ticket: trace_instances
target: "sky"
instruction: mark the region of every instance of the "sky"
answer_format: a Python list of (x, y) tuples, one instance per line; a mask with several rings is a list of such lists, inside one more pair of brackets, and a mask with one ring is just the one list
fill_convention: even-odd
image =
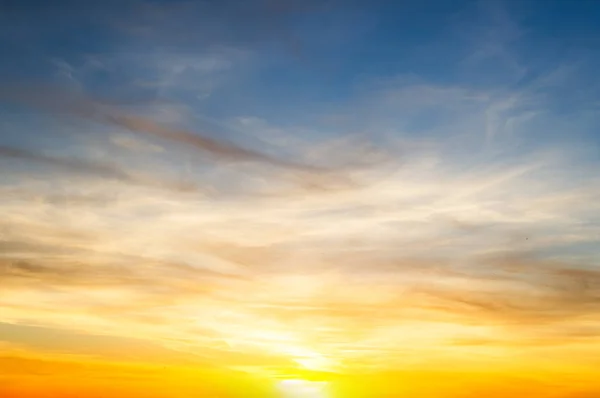
[(459, 0), (391, 1), (201, 0), (41, 1), (2, 1), (0, 9), (0, 396), (10, 398), (90, 398), (271, 397), (289, 398), (402, 397), (448, 398), (493, 397), (590, 398), (600, 396), (600, 99), (600, 2), (592, 0)]

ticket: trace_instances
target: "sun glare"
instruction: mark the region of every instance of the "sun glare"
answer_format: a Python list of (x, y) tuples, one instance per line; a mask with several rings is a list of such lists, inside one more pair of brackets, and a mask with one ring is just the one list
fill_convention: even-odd
[(309, 370), (313, 370), (318, 371), (323, 370), (327, 370), (332, 367), (331, 361), (320, 355), (317, 354), (298, 358), (294, 358), (294, 361), (303, 368)]
[(299, 379), (287, 379), (279, 382), (278, 384), (278, 388), (281, 393), (282, 398), (327, 398), (326, 388), (328, 383), (320, 381), (310, 381)]

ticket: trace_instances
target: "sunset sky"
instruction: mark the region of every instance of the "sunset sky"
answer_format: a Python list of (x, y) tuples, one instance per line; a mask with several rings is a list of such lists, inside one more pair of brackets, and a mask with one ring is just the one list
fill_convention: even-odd
[(396, 0), (214, 0), (29, 1), (0, 1), (0, 398), (170, 398), (215, 397), (331, 398), (378, 397), (461, 398), (490, 397), (591, 398), (600, 396), (600, 23), (600, 0)]

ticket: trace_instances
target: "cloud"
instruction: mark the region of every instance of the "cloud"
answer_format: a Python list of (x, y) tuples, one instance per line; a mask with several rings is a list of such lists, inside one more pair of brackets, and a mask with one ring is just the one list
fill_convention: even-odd
[[(135, 330), (165, 344), (188, 350), (209, 348), (219, 344), (223, 352), (268, 353), (278, 358), (316, 358), (317, 353), (335, 364), (386, 353), (390, 364), (403, 362), (397, 348), (426, 350), (423, 361), (463, 341), (489, 341), (489, 345), (472, 345), (482, 360), (494, 361), (485, 350), (516, 347), (514, 342), (535, 334), (564, 329), (564, 335), (547, 340), (556, 345), (583, 339), (571, 328), (595, 324), (599, 306), (598, 273), (590, 262), (555, 257), (549, 250), (555, 246), (593, 242), (599, 228), (594, 224), (581, 224), (599, 211), (591, 199), (600, 194), (595, 184), (586, 189), (569, 184), (570, 169), (561, 169), (561, 158), (549, 156), (522, 159), (521, 163), (487, 162), (485, 167), (459, 167), (441, 151), (435, 158), (428, 150), (425, 158), (414, 153), (391, 166), (378, 166), (358, 172), (361, 184), (350, 189), (310, 195), (300, 192), (283, 196), (248, 195), (221, 200), (177, 196), (158, 190), (149, 195), (140, 187), (117, 184), (118, 194), (108, 207), (92, 203), (77, 207), (54, 201), (39, 201), (33, 206), (18, 196), (4, 196), (2, 210), (3, 250), (2, 285), (9, 287), (0, 297), (5, 321), (35, 322), (51, 327), (64, 327), (67, 318), (76, 320), (83, 332), (98, 327), (110, 334), (123, 335)], [(71, 180), (68, 187), (56, 179), (64, 195), (93, 194), (107, 189), (102, 181)], [(26, 184), (19, 192), (36, 192), (41, 197), (54, 194)]]
[(115, 135), (111, 137), (111, 141), (116, 145), (123, 148), (134, 151), (149, 152), (161, 152), (164, 150), (159, 146), (141, 141), (129, 136), (125, 135)]
[(478, 12), (476, 16), (477, 23), (467, 25), (473, 28), (469, 33), (469, 39), (473, 41), (473, 52), (467, 56), (464, 63), (473, 67), (480, 66), (486, 62), (499, 62), (517, 79), (525, 76), (528, 71), (515, 50), (519, 39), (523, 38), (524, 34), (523, 30), (510, 14), (507, 5), (498, 1), (483, 1), (478, 3)]
[(180, 129), (175, 129), (160, 124), (149, 118), (129, 114), (104, 106), (90, 99), (72, 95), (47, 87), (17, 87), (4, 87), (2, 97), (7, 100), (58, 112), (62, 112), (93, 121), (110, 124), (127, 129), (133, 132), (147, 134), (159, 137), (169, 141), (192, 147), (212, 155), (218, 159), (234, 161), (255, 161), (293, 169), (311, 169), (311, 166), (302, 165), (282, 159), (277, 159), (265, 154), (211, 138)]
[(114, 165), (74, 158), (58, 157), (51, 156), (19, 148), (3, 146), (0, 145), (0, 157), (19, 159), (57, 168), (63, 171), (71, 172), (77, 174), (91, 175), (103, 178), (116, 180), (124, 183), (137, 184), (150, 187), (170, 189), (176, 191), (188, 192), (201, 191), (191, 183), (189, 183), (154, 179), (153, 177), (144, 176), (129, 172)]

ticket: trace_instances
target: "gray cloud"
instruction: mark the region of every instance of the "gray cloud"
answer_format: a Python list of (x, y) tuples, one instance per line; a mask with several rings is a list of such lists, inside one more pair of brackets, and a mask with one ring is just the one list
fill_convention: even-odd
[(0, 157), (12, 158), (35, 162), (47, 166), (55, 167), (61, 171), (65, 171), (77, 174), (82, 174), (111, 179), (126, 183), (158, 188), (164, 188), (177, 191), (200, 192), (200, 188), (191, 183), (162, 180), (146, 177), (129, 172), (115, 165), (75, 158), (50, 156), (42, 153), (4, 145), (0, 145)]

